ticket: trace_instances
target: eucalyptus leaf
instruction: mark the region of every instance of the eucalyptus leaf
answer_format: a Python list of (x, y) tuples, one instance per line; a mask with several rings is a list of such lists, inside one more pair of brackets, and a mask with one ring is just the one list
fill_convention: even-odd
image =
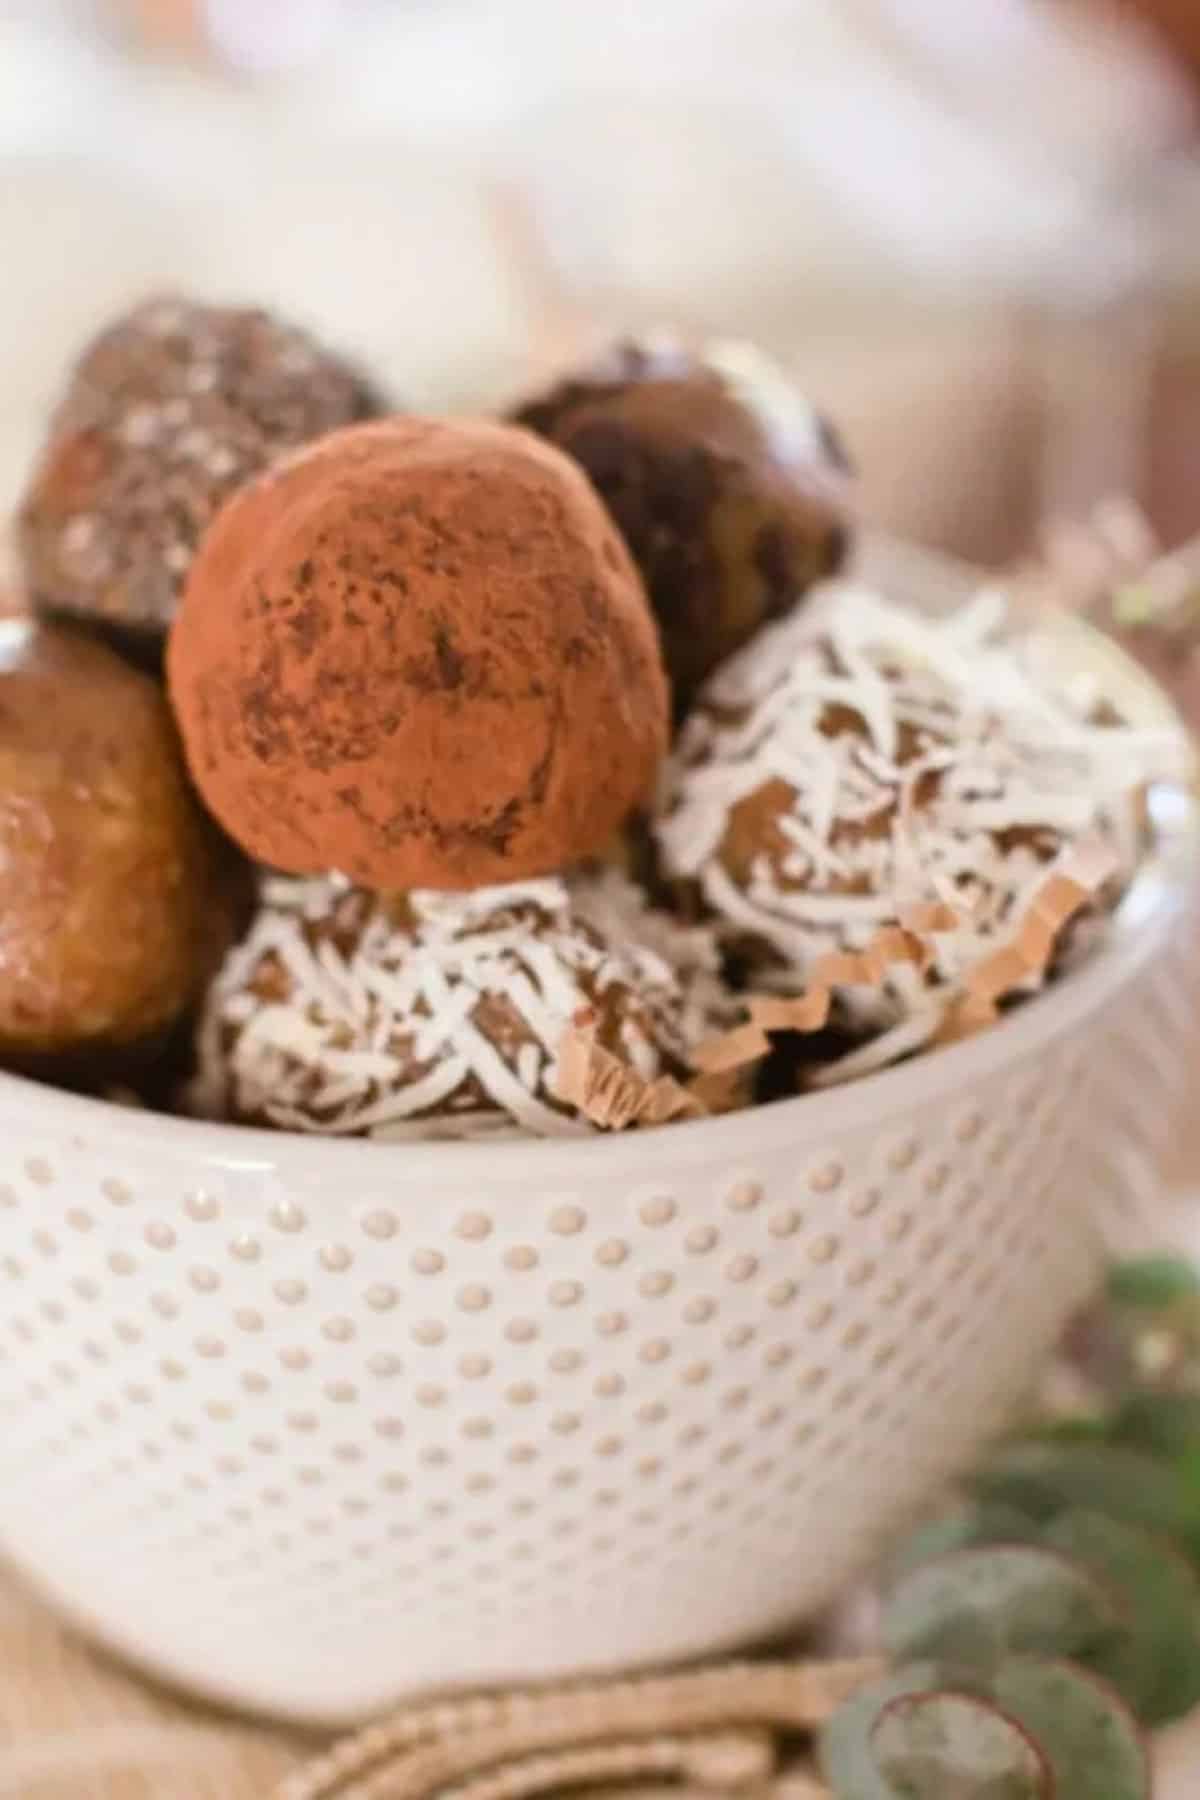
[(1028, 1514), (1004, 1504), (982, 1504), (970, 1502), (943, 1513), (923, 1523), (906, 1538), (892, 1557), (889, 1572), (892, 1582), (925, 1563), (954, 1551), (1008, 1543), (1025, 1543), (1031, 1540), (1031, 1527)]
[(882, 1637), (891, 1654), (983, 1665), (1010, 1650), (1082, 1657), (1108, 1650), (1127, 1632), (1126, 1621), (1110, 1589), (1085, 1566), (1054, 1548), (1028, 1544), (957, 1550), (915, 1568), (897, 1582), (885, 1602)]
[(1200, 1539), (1200, 1495), (1176, 1468), (1144, 1451), (1114, 1444), (1026, 1442), (1011, 1445), (997, 1452), (970, 1480), (969, 1487), (980, 1502), (1015, 1507), (1037, 1520), (1048, 1521), (1065, 1510), (1080, 1509), (1103, 1512), (1115, 1518), (1181, 1539), (1190, 1550)]
[(1184, 1259), (1161, 1255), (1120, 1263), (1110, 1271), (1107, 1290), (1110, 1303), (1151, 1311), (1166, 1309), (1181, 1301), (1200, 1298), (1200, 1270)]
[(996, 1670), (991, 1686), (997, 1705), (1025, 1728), (1048, 1761), (1053, 1774), (1055, 1800), (1152, 1800), (1152, 1775), (1146, 1744), (1133, 1716), (1115, 1692), (1096, 1676), (1069, 1663), (1032, 1658), (1009, 1658)]
[[(1160, 1725), (1185, 1715), (1200, 1701), (1200, 1579), (1190, 1563), (1171, 1544), (1136, 1526), (1090, 1512), (1067, 1512), (1045, 1527), (1045, 1543), (1073, 1557), (1118, 1593), (1130, 1629), (1126, 1637), (1099, 1646), (1082, 1660), (1113, 1683), (1146, 1725)], [(1079, 1654), (1062, 1647), (1061, 1654)]]
[(1200, 1444), (1200, 1394), (1181, 1391), (1140, 1390), (1129, 1395), (1117, 1409), (1111, 1428), (1112, 1441), (1159, 1456), (1174, 1459), (1194, 1455)]
[(959, 1692), (941, 1691), (898, 1697), (883, 1707), (870, 1730), (869, 1744), (880, 1772), (898, 1800), (1054, 1800), (1053, 1775), (1047, 1759), (1022, 1726), (985, 1699)]
[(822, 1777), (839, 1800), (899, 1800), (880, 1770), (871, 1743), (871, 1733), (881, 1712), (897, 1699), (924, 1692), (935, 1692), (944, 1686), (944, 1676), (938, 1665), (928, 1662), (919, 1662), (905, 1665), (855, 1693), (823, 1728), (817, 1744), (818, 1761)]
[[(1200, 1437), (1194, 1442), (1183, 1447), (1174, 1458), (1174, 1465), (1178, 1479), (1196, 1513), (1200, 1515)], [(1192, 1534), (1187, 1546), (1191, 1555), (1200, 1562), (1200, 1527)]]

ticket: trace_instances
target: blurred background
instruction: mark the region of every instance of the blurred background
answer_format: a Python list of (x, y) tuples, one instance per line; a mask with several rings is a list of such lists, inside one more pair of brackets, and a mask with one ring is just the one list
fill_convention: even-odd
[(33, 0), (0, 0), (0, 508), (13, 500), (66, 361), (98, 320), (159, 285), (276, 305), (379, 366), (404, 400), (432, 410), (491, 406), (590, 337), (615, 327), (668, 323), (755, 337), (782, 356), (837, 419), (859, 461), (871, 513), (892, 526), (988, 561), (1026, 548), (1040, 518), (1079, 512), (1114, 490), (1137, 494), (1169, 542), (1200, 529), (1200, 194), (1192, 0), (606, 0)]

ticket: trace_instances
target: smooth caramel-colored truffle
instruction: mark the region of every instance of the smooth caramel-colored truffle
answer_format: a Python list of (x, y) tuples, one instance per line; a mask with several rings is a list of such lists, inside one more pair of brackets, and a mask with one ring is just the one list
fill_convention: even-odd
[(292, 874), (338, 869), (369, 888), (458, 890), (550, 872), (598, 850), (649, 792), (667, 742), (668, 697), (655, 626), (636, 572), (601, 504), (570, 460), (525, 432), (495, 424), (402, 419), (345, 429), (278, 466), (228, 502), (200, 549), (169, 644), (169, 682), (194, 778), (214, 814), (254, 858)]
[(357, 370), (297, 329), (258, 309), (213, 307), (165, 296), (139, 306), (104, 330), (81, 355), (52, 421), (47, 444), (19, 513), (17, 538), (26, 584), (39, 607), (98, 625), (127, 645), (155, 651), (172, 616), (198, 539), (226, 497), (277, 457), (322, 434), (378, 411), (379, 403)]
[(768, 622), (784, 613), (813, 583), (834, 572), (844, 559), (849, 539), (847, 464), (831, 429), (797, 392), (786, 375), (748, 345), (714, 344), (698, 355), (667, 343), (624, 343), (521, 407), (515, 417), (578, 460), (611, 511), (642, 573), (661, 629), (677, 710), (681, 714), (706, 677)]
[(237, 892), (227, 852), (194, 800), (186, 779), (169, 710), (158, 686), (105, 648), (69, 628), (13, 617), (0, 622), (0, 1055), (23, 1066), (44, 1059), (95, 1059), (158, 1038), (195, 1002), (237, 928)]

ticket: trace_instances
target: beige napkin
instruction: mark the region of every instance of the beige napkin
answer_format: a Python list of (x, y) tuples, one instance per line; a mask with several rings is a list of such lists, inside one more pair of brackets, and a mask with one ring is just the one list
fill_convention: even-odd
[[(315, 1736), (286, 1733), (196, 1706), (124, 1668), (78, 1638), (11, 1574), (0, 1566), (0, 1800), (272, 1800), (286, 1776), (316, 1762), (328, 1745)], [(738, 1787), (745, 1800), (829, 1800), (825, 1789), (791, 1756), (771, 1775)], [(712, 1788), (634, 1779), (620, 1782), (622, 1800), (712, 1800)], [(720, 1731), (711, 1738), (718, 1769), (722, 1763)], [(725, 1786), (733, 1772), (729, 1769), (714, 1785)]]
[(250, 1800), (266, 1800), (276, 1782), (314, 1747), (255, 1726), (210, 1714), (154, 1687), (82, 1644), (5, 1571), (0, 1574), (0, 1800)]

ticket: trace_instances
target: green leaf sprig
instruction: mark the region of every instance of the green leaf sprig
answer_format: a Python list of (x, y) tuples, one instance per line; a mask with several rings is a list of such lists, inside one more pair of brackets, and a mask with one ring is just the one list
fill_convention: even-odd
[(1162, 1256), (1115, 1269), (1103, 1304), (1073, 1331), (1068, 1348), (1076, 1403), (1004, 1444), (965, 1482), (952, 1506), (920, 1527), (896, 1552), (884, 1588), (883, 1637), (894, 1667), (883, 1680), (853, 1697), (826, 1727), (821, 1744), (822, 1773), (839, 1800), (1151, 1800), (1151, 1776), (1144, 1731), (1180, 1717), (1200, 1703), (1200, 1273), (1187, 1263)]

